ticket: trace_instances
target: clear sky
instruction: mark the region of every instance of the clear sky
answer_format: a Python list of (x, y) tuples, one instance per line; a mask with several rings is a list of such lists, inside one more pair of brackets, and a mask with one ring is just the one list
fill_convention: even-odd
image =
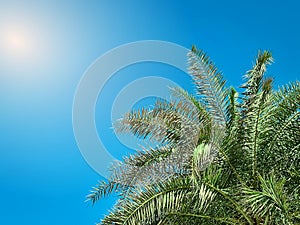
[[(129, 42), (149, 39), (169, 41), (190, 48), (193, 43), (208, 53), (222, 71), (231, 85), (237, 86), (242, 82), (241, 77), (251, 66), (258, 49), (272, 50), (275, 61), (268, 73), (276, 79), (277, 86), (300, 78), (299, 56), (300, 48), (300, 4), (297, 0), (273, 1), (268, 0), (234, 1), (201, 1), (155, 1), (117, 1), (113, 0), (83, 1), (54, 0), (50, 1), (0, 1), (0, 183), (0, 224), (61, 225), (74, 224), (79, 225), (95, 224), (112, 205), (113, 199), (103, 200), (93, 207), (84, 202), (89, 190), (102, 177), (89, 167), (81, 155), (74, 137), (72, 125), (72, 104), (77, 85), (87, 68), (96, 58), (113, 48)], [(191, 88), (189, 80), (176, 78), (177, 71), (161, 66), (152, 71), (148, 64), (144, 67), (129, 68), (123, 74), (134, 74), (130, 78), (120, 81), (116, 75), (109, 83), (102, 97), (112, 101), (112, 96), (127, 82), (145, 76), (145, 71), (162, 75), (181, 83), (183, 87)], [(96, 107), (96, 120), (101, 117), (102, 126), (98, 131), (102, 136), (108, 149), (118, 158), (127, 152), (114, 137), (111, 128), (109, 109), (98, 103)]]

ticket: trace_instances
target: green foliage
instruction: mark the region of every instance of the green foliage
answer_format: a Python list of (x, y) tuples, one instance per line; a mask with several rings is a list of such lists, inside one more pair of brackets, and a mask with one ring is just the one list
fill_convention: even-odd
[(247, 225), (300, 224), (300, 82), (291, 83), (276, 90), (272, 88), (273, 78), (265, 78), (267, 67), (273, 60), (269, 51), (259, 52), (254, 65), (245, 75), (245, 83), (241, 86), (244, 91), (240, 94), (233, 88), (226, 88), (223, 76), (206, 54), (194, 46), (189, 54), (189, 70), (197, 88), (196, 96), (178, 88), (171, 88), (172, 102), (158, 100), (152, 109), (147, 108), (127, 113), (116, 125), (118, 131), (132, 134), (145, 140), (149, 144), (136, 154), (125, 157), (123, 161), (112, 168), (112, 174), (108, 182), (100, 181), (87, 198), (93, 203), (113, 192), (119, 194), (120, 198), (110, 213), (99, 224), (139, 225), (216, 224), (243, 224)]

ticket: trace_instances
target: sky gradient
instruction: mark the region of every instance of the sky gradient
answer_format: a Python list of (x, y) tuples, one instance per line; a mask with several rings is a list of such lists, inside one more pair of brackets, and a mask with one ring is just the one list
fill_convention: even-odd
[[(272, 50), (275, 61), (267, 73), (275, 78), (275, 86), (300, 79), (299, 55), (300, 49), (300, 4), (297, 0), (275, 1), (232, 1), (169, 1), (105, 1), (101, 0), (97, 1), (19, 1), (0, 1), (0, 169), (0, 224), (50, 225), (93, 224), (99, 221), (112, 205), (112, 198), (101, 201), (93, 207), (84, 202), (89, 191), (102, 177), (91, 169), (82, 157), (77, 147), (72, 128), (72, 104), (77, 85), (89, 65), (105, 52), (120, 45), (135, 41), (146, 40), (160, 40), (173, 42), (188, 48), (194, 44), (208, 53), (216, 64), (222, 71), (229, 84), (237, 87), (242, 81), (241, 77), (252, 66), (254, 57), (259, 49)], [(114, 156), (119, 158), (126, 153), (126, 149), (115, 139), (111, 128), (110, 109), (114, 96), (126, 84), (147, 74), (158, 74), (169, 79), (173, 79), (189, 90), (193, 88), (189, 79), (180, 75), (177, 70), (161, 65), (153, 67), (149, 64), (120, 70), (123, 78), (118, 77), (118, 73), (110, 80), (102, 94), (105, 103), (98, 102), (96, 106), (96, 120), (99, 125), (99, 133)]]

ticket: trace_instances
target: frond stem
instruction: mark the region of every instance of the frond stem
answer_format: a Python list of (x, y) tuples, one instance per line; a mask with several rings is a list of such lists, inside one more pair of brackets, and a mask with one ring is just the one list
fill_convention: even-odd
[(245, 219), (246, 219), (249, 224), (249, 225), (253, 225), (253, 223), (250, 217), (248, 216), (247, 215), (235, 201), (229, 196), (224, 192), (218, 188), (217, 188), (212, 185), (208, 183), (204, 183), (207, 185), (212, 189), (219, 193), (220, 194), (225, 198), (231, 202), (235, 207), (231, 207), (235, 210), (242, 214)]
[(233, 165), (231, 164), (229, 159), (225, 152), (220, 148), (218, 148), (219, 150), (225, 158), (226, 163), (229, 165), (233, 172), (236, 176), (240, 183), (241, 183), (244, 187), (245, 183), (242, 179)]

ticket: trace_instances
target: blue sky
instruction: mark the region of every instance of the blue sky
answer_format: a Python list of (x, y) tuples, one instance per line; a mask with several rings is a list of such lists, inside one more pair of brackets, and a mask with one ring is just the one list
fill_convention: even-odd
[[(62, 225), (71, 224), (96, 224), (113, 204), (113, 198), (103, 200), (93, 207), (84, 202), (89, 190), (102, 177), (89, 167), (81, 155), (74, 138), (72, 124), (72, 104), (77, 85), (89, 65), (97, 58), (109, 50), (122, 44), (142, 40), (161, 40), (173, 42), (188, 48), (195, 44), (207, 52), (223, 72), (229, 84), (237, 86), (242, 82), (241, 77), (251, 66), (258, 49), (272, 50), (275, 61), (267, 73), (276, 78), (276, 86), (299, 79), (300, 26), (299, 1), (256, 1), (137, 1), (57, 1), (0, 1), (0, 168), (0, 224)], [(129, 68), (122, 73), (129, 79), (120, 80), (116, 74), (105, 89), (102, 98), (112, 101), (111, 96), (127, 82), (144, 76), (144, 69), (179, 82), (188, 89), (192, 89), (189, 79), (176, 77), (177, 71), (161, 66), (144, 65), (144, 67)], [(126, 149), (113, 137), (109, 112), (110, 108), (104, 107), (98, 102), (96, 108), (96, 122), (101, 117), (102, 126), (98, 130), (112, 154), (118, 157), (126, 153)]]

